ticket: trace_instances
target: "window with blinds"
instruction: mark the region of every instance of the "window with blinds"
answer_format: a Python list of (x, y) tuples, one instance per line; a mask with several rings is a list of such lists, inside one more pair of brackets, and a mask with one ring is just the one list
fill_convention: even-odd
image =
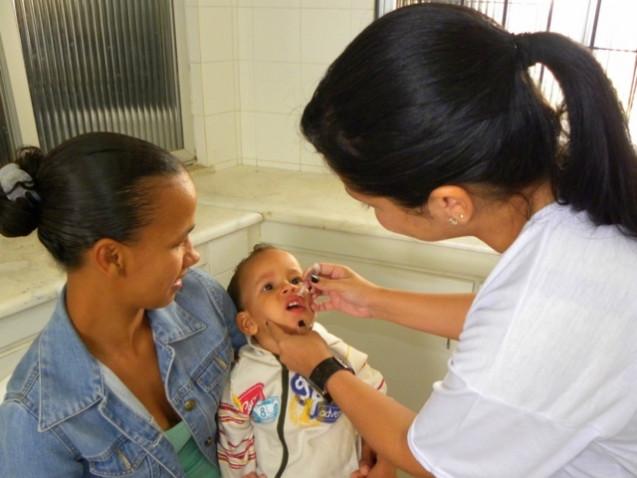
[[(631, 0), (456, 0), (443, 0), (442, 3), (462, 5), (475, 9), (496, 20), (508, 30), (514, 33), (545, 30), (563, 34), (588, 47), (603, 67), (611, 80), (628, 117), (632, 138), (637, 137), (637, 115), (631, 115), (637, 87), (637, 37), (634, 24), (637, 17), (637, 1)], [(547, 98), (554, 104), (561, 102), (561, 92), (557, 83), (547, 69), (541, 66), (535, 66), (531, 71), (532, 75), (539, 84)], [(386, 0), (383, 3), (384, 11), (418, 3), (428, 3), (427, 0), (395, 0), (388, 6)]]
[(14, 0), (32, 103), (41, 147), (45, 151), (68, 138), (85, 132), (98, 131), (120, 132), (145, 139), (169, 150), (183, 149), (183, 134), (176, 54), (172, 0)]

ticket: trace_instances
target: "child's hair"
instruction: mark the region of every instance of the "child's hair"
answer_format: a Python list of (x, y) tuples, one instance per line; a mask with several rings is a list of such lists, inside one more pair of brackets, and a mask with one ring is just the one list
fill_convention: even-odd
[[(625, 117), (614, 90), (598, 62), (587, 49), (564, 36), (549, 32), (511, 34), (477, 11), (454, 5), (427, 3), (400, 8), (369, 24), (330, 66), (303, 112), (301, 123), (303, 133), (347, 185), (360, 193), (391, 198), (408, 208), (423, 207), (432, 191), (443, 184), (484, 185), (496, 193), (495, 198), (510, 197), (541, 181), (549, 181), (559, 203), (587, 211), (594, 224), (615, 224), (626, 234), (637, 236), (637, 160)], [(551, 70), (563, 91), (566, 117), (549, 106), (529, 76), (528, 68), (537, 62)]]
[(156, 208), (150, 184), (144, 180), (157, 177), (164, 177), (178, 174), (185, 170), (177, 158), (161, 148), (143, 140), (115, 133), (88, 133), (65, 141), (47, 154), (34, 147), (19, 150), (15, 165), (32, 179), (26, 186), (29, 194), (16, 199), (0, 188), (0, 234), (9, 237), (26, 236), (37, 228), (39, 239), (56, 261), (69, 270), (81, 265), (83, 253), (101, 238), (108, 237), (124, 243), (134, 241), (139, 230), (149, 223)]
[(249, 255), (240, 261), (235, 268), (233, 275), (228, 285), (227, 290), (236, 307), (239, 312), (245, 309), (241, 297), (241, 283), (243, 271), (249, 262), (264, 251), (277, 249), (276, 247), (266, 243), (257, 243), (253, 248)]

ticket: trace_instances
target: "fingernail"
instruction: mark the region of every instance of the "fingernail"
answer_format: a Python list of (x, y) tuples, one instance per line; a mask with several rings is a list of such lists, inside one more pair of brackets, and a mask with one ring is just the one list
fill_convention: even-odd
[(311, 274), (310, 279), (313, 283), (318, 283), (320, 279), (318, 275), (316, 274)]

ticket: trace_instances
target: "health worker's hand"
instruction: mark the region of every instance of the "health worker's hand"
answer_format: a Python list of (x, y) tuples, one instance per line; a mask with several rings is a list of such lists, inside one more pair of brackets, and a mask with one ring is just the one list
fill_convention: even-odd
[[(352, 316), (368, 318), (372, 316), (370, 308), (371, 301), (381, 288), (356, 273), (348, 267), (336, 264), (324, 263), (316, 263), (304, 273), (304, 278), (312, 287), (312, 293), (314, 297), (312, 308), (317, 312), (337, 310)], [(312, 280), (312, 275), (318, 276), (318, 281)]]
[(287, 368), (300, 374), (307, 378), (318, 364), (332, 355), (325, 342), (316, 332), (311, 332), (299, 335), (298, 334), (292, 335), (287, 333), (280, 327), (271, 321), (267, 321), (266, 325), (271, 336), (278, 346), (279, 355), (279, 359)]

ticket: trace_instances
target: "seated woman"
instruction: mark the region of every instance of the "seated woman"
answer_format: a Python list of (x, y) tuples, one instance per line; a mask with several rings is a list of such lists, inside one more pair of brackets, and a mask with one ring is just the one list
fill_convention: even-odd
[(141, 140), (117, 134), (95, 133), (72, 138), (45, 155), (33, 147), (19, 152), (17, 160), (0, 169), (0, 234), (10, 237), (27, 235), (37, 228), (39, 239), (66, 272), (67, 280), (50, 321), (19, 363), (8, 385), (5, 400), (0, 406), (0, 477), (78, 477), (101, 476), (152, 477), (218, 477), (215, 413), (235, 352), (245, 341), (233, 322), (236, 312), (228, 295), (213, 279), (191, 268), (200, 258), (188, 237), (194, 226), (196, 195), (191, 178), (176, 158), (158, 147)]

